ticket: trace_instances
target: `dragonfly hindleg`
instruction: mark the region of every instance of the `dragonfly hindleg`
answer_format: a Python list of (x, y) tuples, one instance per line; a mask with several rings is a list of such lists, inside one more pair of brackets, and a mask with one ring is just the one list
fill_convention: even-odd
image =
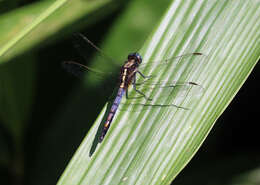
[(137, 88), (134, 88), (135, 90), (136, 91), (140, 94), (143, 96), (133, 97), (129, 97), (128, 94), (128, 88), (126, 91), (126, 98), (129, 99), (134, 99), (141, 98), (145, 97), (147, 100), (147, 98), (144, 93), (140, 92), (141, 91), (138, 92), (139, 91), (135, 89)]
[(137, 89), (135, 84), (133, 84), (133, 87), (136, 92), (142, 95), (142, 97), (143, 97), (147, 100), (151, 101), (153, 99), (148, 97), (144, 94), (144, 93)]

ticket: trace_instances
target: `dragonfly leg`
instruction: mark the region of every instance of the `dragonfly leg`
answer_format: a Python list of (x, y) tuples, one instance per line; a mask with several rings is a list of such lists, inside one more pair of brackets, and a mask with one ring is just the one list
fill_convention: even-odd
[(136, 87), (136, 74), (133, 79), (133, 82), (132, 82), (134, 90), (138, 93), (142, 95), (142, 97), (143, 97), (147, 100), (151, 101), (152, 99), (146, 96), (143, 92), (139, 91)]
[(154, 77), (154, 75), (147, 76), (143, 74), (139, 71), (136, 72), (141, 75), (141, 78), (142, 76), (145, 80), (139, 83), (135, 83), (135, 85), (141, 85), (148, 81), (150, 78)]
[(138, 70), (137, 73), (141, 75), (144, 79), (146, 78), (150, 78), (154, 76), (150, 75), (152, 76), (147, 76), (143, 74)]
[(126, 90), (126, 98), (128, 99), (132, 99), (128, 97), (128, 87)]
[(147, 97), (146, 95), (137, 89), (136, 90), (136, 86), (134, 84), (133, 86), (135, 91), (140, 94), (147, 100), (151, 101), (152, 99)]
[(128, 94), (128, 87), (126, 90), (126, 99), (135, 99), (143, 97), (144, 96), (134, 97), (129, 97)]
[(129, 99), (135, 99), (143, 97), (143, 95), (138, 97), (129, 97), (128, 94), (128, 89), (126, 89), (126, 98)]
[[(128, 94), (128, 89), (126, 89), (126, 98), (129, 99), (135, 99), (144, 97), (145, 99), (151, 101), (152, 99), (147, 97), (144, 93), (137, 89), (136, 86), (137, 85), (136, 82), (136, 75), (134, 75), (132, 83), (134, 89), (137, 93), (141, 94), (141, 96), (135, 97), (129, 97)], [(138, 85), (140, 85), (139, 83)]]

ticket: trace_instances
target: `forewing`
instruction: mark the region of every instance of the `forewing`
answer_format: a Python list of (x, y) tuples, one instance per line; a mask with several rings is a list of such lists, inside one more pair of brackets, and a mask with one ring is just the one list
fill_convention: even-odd
[(100, 78), (104, 78), (109, 75), (111, 75), (111, 73), (106, 73), (96, 69), (91, 68), (82, 64), (72, 61), (66, 61), (62, 63), (62, 67), (68, 72), (80, 78), (84, 76), (87, 72), (92, 72), (96, 77)]
[(103, 61), (107, 61), (105, 63), (109, 62), (109, 64), (115, 67), (120, 67), (119, 63), (112, 58), (107, 55), (97, 46), (84, 35), (80, 33), (76, 33), (78, 34), (74, 34), (74, 37), (73, 44), (75, 48), (83, 58), (87, 61), (88, 57), (88, 53), (93, 53), (89, 51), (92, 50), (93, 52), (93, 48), (97, 53), (98, 55), (96, 56), (100, 56), (103, 60)]
[[(182, 55), (164, 59), (160, 60), (159, 60), (144, 62), (139, 66), (139, 71), (148, 71), (152, 70), (153, 72), (152, 76), (157, 77), (155, 76), (160, 76), (161, 72), (170, 67), (172, 67), (179, 68), (177, 67), (183, 64), (183, 63), (200, 61), (206, 61), (204, 60), (208, 57), (207, 56), (201, 53), (188, 53)], [(197, 59), (196, 60), (196, 61), (193, 60)], [(193, 64), (196, 65), (198, 64)]]

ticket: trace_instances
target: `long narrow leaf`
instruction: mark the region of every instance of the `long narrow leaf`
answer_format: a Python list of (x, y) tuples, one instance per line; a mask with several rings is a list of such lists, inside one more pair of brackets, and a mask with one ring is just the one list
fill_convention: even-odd
[[(57, 184), (61, 184), (136, 184), (170, 184), (176, 175), (182, 170), (199, 148), (217, 119), (228, 105), (250, 73), (260, 56), (259, 38), (260, 14), (260, 6), (259, 1), (217, 1), (195, 0), (183, 1), (173, 1), (161, 22), (140, 51), (148, 67), (143, 72), (148, 75), (155, 74), (158, 80), (170, 82), (175, 81), (190, 81), (195, 82), (203, 87), (203, 91), (199, 94), (192, 95), (193, 90), (187, 91), (187, 97), (180, 100), (178, 95), (182, 92), (181, 88), (173, 89), (171, 94), (164, 101), (190, 108), (189, 110), (173, 107), (153, 107), (144, 111), (118, 111), (103, 142), (99, 145), (95, 140), (101, 123), (104, 118), (105, 107), (84, 140)], [(149, 61), (156, 61), (191, 52), (199, 52), (203, 53), (202, 57), (193, 57), (176, 61), (162, 72), (158, 73), (155, 62), (149, 67)], [(155, 97), (160, 95), (160, 91), (156, 89), (150, 93), (154, 93)], [(137, 94), (131, 90), (132, 96)], [(126, 110), (128, 105), (121, 107)]]
[[(27, 6), (11, 12), (9, 12), (0, 16), (0, 55), (1, 59), (0, 63), (12, 58), (19, 54), (23, 53), (34, 46), (38, 47), (41, 45), (37, 45), (43, 40), (53, 35), (58, 32), (61, 28), (67, 27), (84, 16), (87, 18), (86, 14), (87, 15), (96, 11), (106, 5), (108, 6), (111, 1), (107, 0), (103, 1), (98, 0), (96, 1), (84, 1), (78, 0), (74, 1), (62, 0), (58, 0), (54, 1), (44, 1)], [(72, 25), (69, 32), (76, 29)], [(88, 18), (90, 20), (97, 17), (93, 16)], [(107, 12), (103, 11), (103, 15)]]

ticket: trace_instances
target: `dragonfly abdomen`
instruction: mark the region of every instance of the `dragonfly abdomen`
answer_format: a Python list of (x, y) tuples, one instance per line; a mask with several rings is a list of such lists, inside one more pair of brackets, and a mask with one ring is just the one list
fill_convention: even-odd
[(122, 98), (126, 91), (124, 88), (119, 88), (118, 91), (117, 95), (112, 105), (109, 113), (103, 128), (101, 135), (99, 139), (99, 142), (101, 142), (104, 138), (110, 126), (116, 112), (120, 103)]

